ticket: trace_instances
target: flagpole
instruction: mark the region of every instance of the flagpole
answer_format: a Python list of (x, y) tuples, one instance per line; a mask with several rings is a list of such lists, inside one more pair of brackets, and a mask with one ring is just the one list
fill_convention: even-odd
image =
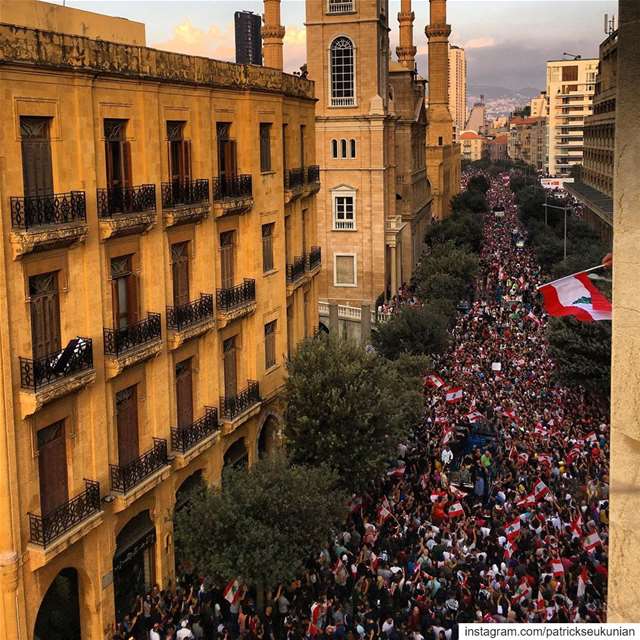
[(567, 275), (550, 282), (545, 283), (536, 287), (536, 291), (545, 286), (551, 285), (560, 281), (577, 275), (583, 273), (588, 273), (607, 266), (603, 264), (601, 264), (594, 267)]

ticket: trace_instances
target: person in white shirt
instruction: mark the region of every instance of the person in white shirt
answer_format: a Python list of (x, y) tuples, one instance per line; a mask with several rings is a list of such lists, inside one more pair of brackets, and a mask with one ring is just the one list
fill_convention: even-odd
[(441, 456), (441, 460), (444, 466), (446, 466), (450, 464), (453, 458), (453, 454), (451, 450), (448, 446), (444, 446), (446, 447), (442, 450)]
[(188, 627), (188, 621), (184, 619), (181, 623), (181, 627), (178, 631), (176, 635), (176, 640), (194, 640), (193, 634)]

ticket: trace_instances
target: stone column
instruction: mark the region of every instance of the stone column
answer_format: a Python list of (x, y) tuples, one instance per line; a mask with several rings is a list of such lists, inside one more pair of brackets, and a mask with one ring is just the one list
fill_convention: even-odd
[(399, 30), (399, 45), (396, 49), (398, 60), (402, 65), (411, 70), (415, 70), (415, 56), (417, 50), (413, 43), (413, 24), (415, 16), (411, 9), (411, 0), (401, 0), (401, 8), (398, 14)]
[(339, 326), (338, 307), (337, 303), (333, 302), (329, 302), (329, 326), (330, 332), (336, 334), (334, 335), (339, 335)]
[(0, 617), (5, 638), (26, 638), (26, 634), (21, 634), (18, 622), (17, 589), (18, 585), (18, 554), (15, 552), (5, 552), (0, 554), (0, 588), (2, 595), (2, 607)]
[(285, 28), (280, 23), (280, 0), (264, 0), (264, 5), (263, 26), (261, 31), (263, 40), (263, 63), (265, 67), (269, 67), (281, 70), (283, 69), (283, 40), (285, 33)]
[(390, 247), (391, 251), (390, 266), (391, 272), (390, 270), (391, 287), (390, 296), (392, 297), (397, 294), (398, 289), (397, 276), (397, 254), (396, 245), (394, 244)]
[(640, 165), (640, 113), (638, 109), (640, 86), (637, 80), (640, 74), (640, 4), (635, 0), (620, 0), (619, 9), (617, 92), (616, 109), (614, 197), (614, 239), (612, 367), (611, 378), (611, 457), (608, 602), (608, 622), (636, 622), (640, 608), (640, 591), (632, 585), (640, 583), (640, 411), (640, 373), (637, 356), (640, 351), (640, 290), (637, 285), (640, 262), (638, 251), (640, 244), (640, 176), (636, 168)]

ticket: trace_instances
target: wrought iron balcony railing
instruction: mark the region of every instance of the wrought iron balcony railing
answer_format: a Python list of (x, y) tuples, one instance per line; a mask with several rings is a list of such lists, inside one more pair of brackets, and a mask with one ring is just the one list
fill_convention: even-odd
[(320, 170), (319, 165), (312, 165), (308, 167), (307, 166), (306, 181), (309, 184), (314, 184), (320, 182)]
[(171, 429), (171, 442), (172, 450), (183, 454), (210, 435), (214, 433), (219, 429), (218, 414), (218, 409), (211, 407), (206, 407), (204, 416), (194, 422), (190, 425), (183, 427), (176, 427)]
[(64, 349), (37, 359), (20, 358), (21, 388), (35, 391), (60, 379), (71, 376), (84, 370), (93, 369), (92, 339), (80, 337), (70, 341)]
[(205, 204), (209, 202), (209, 179), (198, 179), (196, 180), (177, 180), (170, 182), (163, 182), (161, 186), (162, 192), (162, 204), (163, 208), (168, 209), (179, 206)]
[(354, 8), (353, 0), (328, 0), (327, 13), (332, 14), (338, 14), (352, 12)]
[(175, 331), (180, 331), (196, 324), (202, 321), (213, 317), (214, 311), (213, 294), (201, 294), (198, 299), (177, 307), (167, 307), (167, 324), (169, 328)]
[(285, 173), (285, 180), (284, 185), (286, 190), (291, 190), (302, 187), (304, 183), (305, 173), (304, 168), (294, 168)]
[(258, 382), (249, 380), (246, 388), (239, 392), (235, 396), (229, 397), (220, 397), (220, 405), (223, 419), (233, 419), (261, 401)]
[(104, 188), (97, 189), (97, 204), (98, 214), (100, 218), (110, 218), (120, 215), (139, 213), (156, 210), (156, 188), (154, 184), (145, 184), (140, 186)]
[(218, 289), (216, 293), (216, 304), (218, 309), (226, 312), (256, 301), (256, 294), (255, 279), (245, 279), (243, 283), (239, 285), (230, 288)]
[(246, 198), (252, 196), (252, 175), (243, 175), (227, 177), (217, 177), (213, 178), (213, 200), (217, 201), (229, 198)]
[(65, 224), (75, 222), (86, 222), (86, 197), (84, 191), (72, 191), (70, 192), (38, 196), (16, 197), (10, 197), (11, 219), (12, 227), (25, 230), (36, 227)]
[(130, 350), (155, 340), (161, 337), (161, 318), (160, 314), (154, 313), (148, 313), (147, 318), (129, 326), (117, 329), (104, 329), (103, 333), (104, 337), (105, 354), (116, 357)]
[(153, 448), (144, 453), (126, 465), (124, 466), (114, 465), (110, 465), (111, 483), (111, 487), (113, 491), (121, 493), (126, 493), (131, 489), (139, 484), (150, 475), (159, 469), (168, 464), (167, 447), (167, 440), (154, 438), (154, 444)]
[(296, 256), (292, 264), (287, 264), (287, 283), (290, 284), (294, 283), (304, 276), (305, 272), (305, 265), (306, 261), (305, 256)]
[(310, 272), (321, 264), (321, 247), (317, 246), (312, 246), (310, 252), (307, 257), (307, 268)]
[(45, 548), (52, 542), (92, 515), (100, 511), (100, 487), (98, 482), (85, 479), (85, 491), (64, 503), (49, 513), (44, 515), (29, 513), (30, 533), (30, 541)]

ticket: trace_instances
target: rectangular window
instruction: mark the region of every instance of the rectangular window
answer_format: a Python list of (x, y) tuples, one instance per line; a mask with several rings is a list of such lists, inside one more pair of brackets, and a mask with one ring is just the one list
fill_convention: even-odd
[(269, 369), (276, 365), (276, 329), (277, 321), (273, 321), (266, 324), (264, 328), (265, 340), (265, 369)]
[(59, 300), (58, 283), (58, 272), (52, 272), (29, 277), (29, 291), (33, 358), (37, 359), (55, 353), (61, 349)]
[(189, 302), (189, 242), (182, 242), (171, 245), (172, 274), (173, 278), (173, 301), (174, 307), (185, 305)]
[(234, 271), (235, 263), (235, 231), (228, 231), (220, 234), (221, 271), (221, 289), (228, 289), (234, 287), (234, 279), (235, 275)]
[(192, 368), (191, 359), (187, 359), (177, 364), (175, 368), (176, 401), (177, 405), (177, 419), (178, 427), (185, 427), (193, 424), (193, 395)]
[(65, 422), (62, 420), (37, 431), (37, 438), (40, 494), (41, 515), (47, 515), (68, 500), (68, 488), (65, 434)]
[(111, 259), (112, 300), (114, 319), (114, 325), (116, 329), (122, 329), (132, 325), (138, 321), (137, 284), (137, 279), (132, 267), (133, 255), (127, 255)]
[(131, 151), (130, 144), (126, 139), (126, 130), (128, 121), (120, 119), (104, 119), (104, 126), (106, 169), (107, 185), (109, 189), (120, 189), (132, 186), (131, 167)]
[(267, 172), (271, 171), (271, 147), (270, 143), (271, 139), (271, 123), (260, 123), (260, 160), (261, 172)]
[(50, 139), (50, 118), (36, 117), (20, 117), (20, 126), (24, 194), (27, 197), (49, 195), (53, 193), (53, 180)]
[(235, 398), (237, 394), (237, 377), (236, 354), (236, 349), (235, 336), (224, 341), (223, 346), (224, 383), (225, 398)]
[(578, 81), (578, 65), (571, 65), (569, 66), (562, 66), (562, 81), (567, 82)]
[(355, 199), (353, 195), (334, 195), (334, 230), (351, 230), (355, 229)]
[(263, 272), (268, 272), (274, 269), (273, 239), (274, 223), (270, 223), (268, 224), (262, 225), (262, 242), (263, 264)]
[(306, 126), (304, 125), (300, 125), (300, 167), (305, 167), (305, 148)]
[(231, 178), (237, 175), (237, 156), (236, 141), (230, 138), (231, 128), (231, 123), (223, 122), (219, 122), (216, 126), (218, 149), (218, 158), (219, 174), (221, 178)]
[(137, 386), (134, 385), (120, 391), (116, 395), (116, 415), (118, 442), (118, 463), (120, 467), (125, 466), (137, 458), (139, 453), (138, 413), (137, 400)]
[(334, 286), (356, 286), (356, 256), (351, 254), (335, 254), (334, 259)]
[(170, 181), (182, 183), (191, 179), (191, 142), (184, 139), (184, 130), (186, 126), (186, 122), (182, 121), (166, 121), (167, 128), (169, 171)]

